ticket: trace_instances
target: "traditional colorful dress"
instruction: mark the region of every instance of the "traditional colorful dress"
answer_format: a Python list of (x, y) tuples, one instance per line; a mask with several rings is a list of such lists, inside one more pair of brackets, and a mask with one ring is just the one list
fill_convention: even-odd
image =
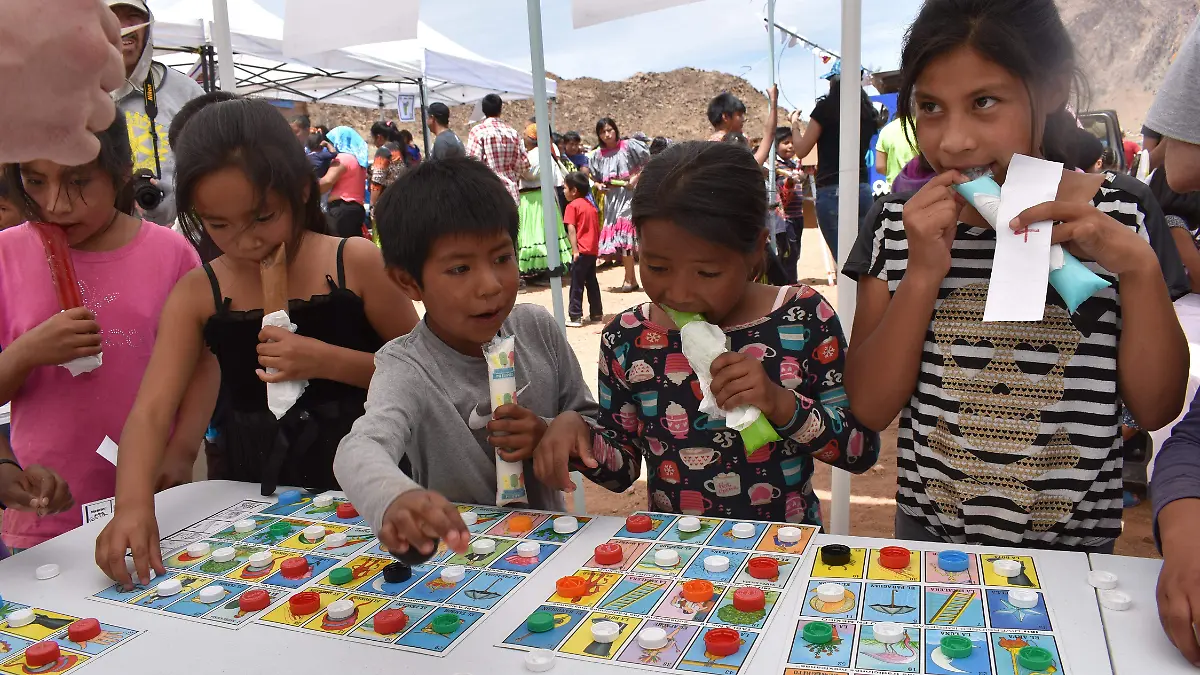
[[(547, 257), (546, 234), (544, 221), (538, 148), (535, 147), (527, 152), (530, 169), (521, 176), (518, 207), (519, 213), (519, 226), (517, 244), (518, 264), (521, 275), (538, 273), (549, 269)], [(571, 260), (571, 244), (562, 220), (562, 214), (558, 208), (553, 208), (559, 232), (558, 243), (560, 261), (565, 264)], [(557, 184), (562, 181), (561, 172), (553, 161), (547, 179)]]
[[(599, 250), (601, 256), (632, 252), (636, 244), (636, 236), (631, 217), (633, 190), (627, 187), (610, 187), (605, 193), (603, 212), (603, 222)], [(621, 140), (615, 149), (598, 148), (589, 153), (589, 162), (592, 178), (598, 182), (627, 181), (640, 172), (650, 158), (647, 146), (635, 139)]]

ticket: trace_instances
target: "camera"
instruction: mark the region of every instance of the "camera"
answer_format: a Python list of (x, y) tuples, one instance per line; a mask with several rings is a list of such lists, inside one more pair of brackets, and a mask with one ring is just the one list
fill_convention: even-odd
[(147, 169), (140, 169), (133, 174), (132, 185), (134, 198), (139, 207), (144, 211), (151, 211), (159, 207), (165, 197), (164, 192), (151, 180), (156, 180), (154, 173)]

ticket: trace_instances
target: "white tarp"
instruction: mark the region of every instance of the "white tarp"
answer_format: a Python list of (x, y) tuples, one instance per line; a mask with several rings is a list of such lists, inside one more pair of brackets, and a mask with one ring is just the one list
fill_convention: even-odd
[(572, 12), (573, 28), (579, 29), (640, 14), (656, 11), (671, 7), (694, 3), (700, 0), (572, 0)]
[(338, 0), (338, 13), (343, 16), (370, 16), (370, 21), (330, 25), (320, 19), (329, 7), (328, 0), (286, 0), (284, 34), (284, 51), (291, 58), (368, 43), (413, 39), (417, 37), (419, 8), (419, 0)]

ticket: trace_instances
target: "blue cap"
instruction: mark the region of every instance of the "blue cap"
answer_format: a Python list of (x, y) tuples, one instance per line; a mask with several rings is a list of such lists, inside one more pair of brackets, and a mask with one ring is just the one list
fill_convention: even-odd
[(954, 550), (947, 550), (937, 553), (937, 564), (940, 569), (947, 572), (956, 573), (966, 571), (968, 566), (968, 555), (962, 551)]
[(277, 499), (278, 503), (282, 505), (288, 505), (296, 503), (301, 500), (301, 493), (297, 490), (287, 490), (279, 495)]
[(832, 68), (829, 72), (822, 76), (822, 79), (829, 80), (841, 76), (841, 59), (835, 60)]

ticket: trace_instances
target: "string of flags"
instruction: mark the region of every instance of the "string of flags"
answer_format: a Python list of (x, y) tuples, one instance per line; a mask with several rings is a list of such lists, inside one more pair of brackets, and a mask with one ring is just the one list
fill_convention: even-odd
[[(788, 49), (798, 46), (802, 46), (808, 50), (824, 65), (836, 65), (840, 63), (841, 59), (840, 55), (825, 49), (805, 38), (796, 32), (778, 24), (776, 24), (780, 34), (779, 40), (781, 45)], [(870, 85), (872, 74), (868, 69), (862, 68), (864, 86)]]

